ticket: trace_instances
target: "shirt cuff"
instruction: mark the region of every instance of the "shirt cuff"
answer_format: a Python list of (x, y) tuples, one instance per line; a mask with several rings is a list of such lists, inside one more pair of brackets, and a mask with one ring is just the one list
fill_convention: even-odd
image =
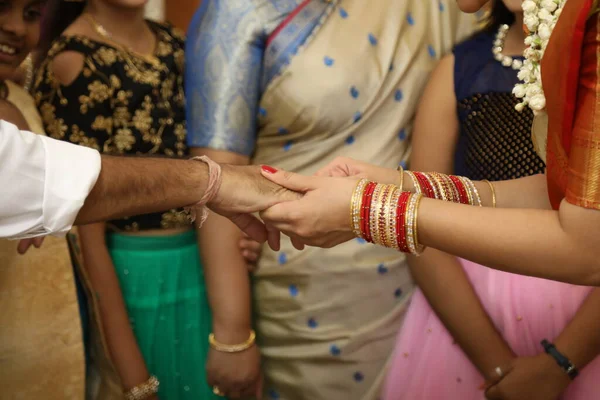
[(54, 235), (64, 235), (70, 230), (81, 208), (96, 182), (101, 170), (101, 157), (98, 151), (85, 147), (44, 137), (42, 137), (46, 158), (46, 169), (43, 208), (43, 226), (45, 231)]

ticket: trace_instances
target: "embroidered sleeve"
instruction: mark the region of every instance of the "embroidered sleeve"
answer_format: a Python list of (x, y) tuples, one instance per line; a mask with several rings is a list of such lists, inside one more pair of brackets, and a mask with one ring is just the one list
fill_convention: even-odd
[(263, 52), (266, 34), (254, 1), (235, 2), (215, 0), (204, 0), (197, 12), (189, 28), (186, 49), (186, 87), (188, 130), (188, 144), (192, 147), (205, 147), (233, 152), (244, 155), (251, 155), (254, 149), (257, 131), (257, 119)]
[[(36, 86), (36, 102), (41, 113), (46, 132), (50, 137), (89, 147), (107, 153), (120, 153), (131, 148), (135, 140), (131, 131), (126, 126), (120, 127), (119, 122), (129, 121), (132, 117), (127, 106), (127, 98), (131, 95), (120, 89), (121, 84), (120, 80), (116, 75), (101, 73), (91, 57), (86, 57), (83, 69), (81, 73), (72, 84), (65, 86), (61, 85), (53, 76), (50, 64), (43, 65), (43, 78)], [(110, 54), (111, 49), (104, 48), (97, 51), (93, 57), (102, 57), (105, 62), (110, 62), (117, 56)]]

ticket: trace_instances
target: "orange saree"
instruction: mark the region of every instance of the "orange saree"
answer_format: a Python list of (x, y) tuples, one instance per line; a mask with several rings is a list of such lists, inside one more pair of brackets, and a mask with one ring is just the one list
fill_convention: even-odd
[(548, 190), (553, 207), (557, 208), (563, 199), (574, 205), (586, 208), (600, 209), (600, 19), (594, 0), (568, 0), (553, 32), (542, 61), (542, 79), (547, 102), (546, 111), (548, 115), (547, 150), (546, 158), (547, 166)]

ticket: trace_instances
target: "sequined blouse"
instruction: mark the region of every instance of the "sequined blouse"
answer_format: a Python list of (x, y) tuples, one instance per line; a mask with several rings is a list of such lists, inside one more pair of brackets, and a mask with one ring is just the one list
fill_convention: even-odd
[(516, 111), (515, 106), (518, 101), (512, 94), (513, 87), (518, 82), (517, 71), (509, 67), (505, 67), (494, 59), (492, 51), (494, 35), (486, 32), (479, 34), (455, 47), (454, 52), (455, 59), (454, 82), (460, 128), (460, 134), (455, 155), (455, 173), (477, 180), (486, 179), (494, 181), (519, 178), (544, 172), (545, 166), (534, 150), (531, 134), (533, 114), (527, 106), (523, 112)]
[[(109, 42), (101, 42), (80, 36), (62, 36), (55, 41), (37, 74), (34, 84), (34, 97), (41, 114), (47, 134), (54, 138), (90, 147), (110, 155), (146, 155), (180, 157), (187, 155), (186, 135), (185, 102), (183, 84), (185, 36), (172, 27), (148, 21), (157, 38), (157, 45), (153, 56), (142, 56)], [(171, 210), (164, 213), (156, 213), (110, 221), (108, 225), (111, 230), (128, 231), (175, 228), (187, 225), (187, 220), (181, 210)], [(82, 71), (70, 85), (63, 85), (55, 78), (51, 67), (53, 59), (59, 54), (67, 51), (80, 53), (85, 57)]]

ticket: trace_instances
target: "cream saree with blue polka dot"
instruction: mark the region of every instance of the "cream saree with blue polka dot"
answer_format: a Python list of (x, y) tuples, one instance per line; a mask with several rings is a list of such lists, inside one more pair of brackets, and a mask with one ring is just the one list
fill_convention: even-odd
[[(222, 2), (205, 0), (189, 30), (187, 64), (190, 145), (252, 155), (255, 164), (265, 164), (309, 175), (339, 155), (393, 168), (407, 162), (410, 152), (410, 135), (416, 106), (429, 75), (439, 58), (474, 29), (474, 18), (459, 13), (453, 0), (439, 0), (245, 1)], [(265, 249), (254, 279), (255, 321), (264, 360), (265, 392), (267, 399), (304, 400), (376, 400), (413, 287), (404, 255), (356, 240), (330, 250), (313, 248), (297, 251), (284, 239), (280, 253)]]

